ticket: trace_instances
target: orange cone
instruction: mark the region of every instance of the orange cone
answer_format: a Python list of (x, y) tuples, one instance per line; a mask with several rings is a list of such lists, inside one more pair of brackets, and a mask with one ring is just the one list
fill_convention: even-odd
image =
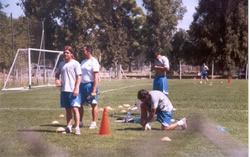
[(107, 110), (108, 109), (104, 108), (102, 119), (100, 128), (99, 132), (99, 135), (109, 135), (110, 133), (109, 125), (108, 116)]
[(231, 79), (229, 75), (228, 79), (228, 83), (231, 83)]

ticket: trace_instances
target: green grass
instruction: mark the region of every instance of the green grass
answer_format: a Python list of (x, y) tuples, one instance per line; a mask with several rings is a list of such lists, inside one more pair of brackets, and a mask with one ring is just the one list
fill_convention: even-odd
[[(234, 80), (229, 84), (224, 80), (218, 80), (210, 81), (205, 84), (199, 84), (199, 80), (168, 80), (170, 93), (169, 97), (177, 111), (174, 112), (173, 117), (178, 119), (183, 117), (187, 117), (190, 127), (186, 130), (177, 129), (173, 131), (166, 132), (160, 131), (160, 125), (157, 121), (151, 123), (153, 130), (149, 131), (142, 131), (138, 124), (130, 123), (115, 123), (116, 118), (120, 116), (125, 116), (118, 107), (119, 105), (128, 104), (132, 105), (139, 101), (136, 98), (138, 90), (143, 89), (151, 90), (153, 80), (113, 80), (111, 81), (101, 81), (99, 87), (99, 108), (103, 108), (109, 106), (116, 109), (112, 111), (108, 111), (110, 132), (110, 136), (98, 136), (99, 129), (89, 130), (88, 127), (91, 121), (91, 114), (90, 107), (86, 107), (84, 118), (85, 127), (81, 129), (82, 135), (76, 136), (73, 134), (63, 134), (56, 132), (56, 128), (65, 126), (66, 122), (65, 118), (59, 118), (59, 114), (65, 114), (65, 111), (59, 107), (59, 88), (53, 87), (38, 88), (27, 91), (10, 91), (0, 92), (0, 152), (1, 156), (63, 156), (62, 153), (66, 156), (110, 156), (119, 157), (136, 156), (141, 157), (146, 156), (171, 156), (176, 157), (183, 156), (187, 157), (192, 156), (228, 156), (227, 152), (217, 143), (213, 141), (202, 131), (199, 128), (200, 123), (207, 123), (211, 130), (219, 133), (222, 137), (227, 134), (235, 142), (244, 146), (242, 147), (248, 147), (248, 81), (242, 80)], [(215, 129), (218, 124), (227, 128), (227, 132), (220, 132)], [(165, 136), (171, 137), (172, 142), (162, 142), (161, 138)], [(102, 114), (100, 110), (98, 117), (98, 126), (100, 126)], [(139, 111), (133, 111), (132, 117), (139, 117)], [(50, 123), (56, 119), (61, 124), (53, 125)], [(113, 89), (119, 90), (107, 91)], [(211, 81), (213, 84), (209, 85)]]

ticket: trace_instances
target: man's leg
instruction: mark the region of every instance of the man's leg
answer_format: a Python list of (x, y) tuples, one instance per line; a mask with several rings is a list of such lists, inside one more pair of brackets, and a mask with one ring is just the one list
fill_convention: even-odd
[(70, 108), (65, 108), (66, 112), (67, 126), (71, 126), (72, 124), (72, 109)]
[(81, 107), (79, 109), (79, 120), (81, 123), (83, 118), (84, 112), (83, 103), (82, 105), (81, 103)]
[(96, 123), (98, 115), (98, 109), (97, 104), (93, 104), (91, 105), (92, 107), (92, 121), (90, 126), (89, 129), (95, 129), (97, 127)]
[(75, 127), (79, 127), (79, 123), (80, 119), (79, 109), (77, 107), (73, 107), (74, 116), (75, 122)]
[(95, 122), (97, 121), (98, 113), (98, 108), (97, 104), (93, 104), (91, 105), (92, 107), (92, 121)]
[(176, 123), (171, 124), (167, 127), (163, 125), (162, 126), (162, 130), (166, 131), (173, 130), (179, 126), (183, 127), (182, 128), (182, 129), (186, 129), (187, 127), (187, 122), (186, 118), (184, 118), (182, 119)]

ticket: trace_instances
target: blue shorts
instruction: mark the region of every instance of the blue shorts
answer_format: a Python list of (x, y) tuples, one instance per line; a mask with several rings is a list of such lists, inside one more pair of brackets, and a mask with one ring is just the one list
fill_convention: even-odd
[(161, 91), (165, 94), (169, 94), (168, 92), (168, 88), (167, 77), (165, 76), (158, 76), (154, 78), (153, 89), (153, 90), (157, 90)]
[(207, 73), (206, 72), (202, 72), (201, 75), (203, 77), (207, 77)]
[(156, 111), (157, 117), (157, 121), (159, 121), (163, 126), (168, 127), (170, 126), (172, 116), (173, 112), (173, 110), (172, 110), (169, 112), (163, 112), (159, 110)]
[(81, 101), (80, 95), (79, 95), (76, 97), (74, 97), (72, 92), (61, 92), (60, 99), (60, 106), (66, 108), (80, 107)]
[[(93, 98), (91, 98), (91, 93), (93, 89), (94, 82), (89, 82), (91, 83), (81, 83), (80, 86), (80, 90), (81, 100), (82, 104), (86, 105), (91, 104), (97, 104), (98, 94), (95, 94), (97, 95)], [(98, 86), (96, 89), (96, 93), (98, 93)]]

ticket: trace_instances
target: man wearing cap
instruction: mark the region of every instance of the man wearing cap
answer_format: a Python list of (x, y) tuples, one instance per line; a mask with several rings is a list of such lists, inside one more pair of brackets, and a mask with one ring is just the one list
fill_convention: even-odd
[(169, 71), (170, 67), (169, 66), (169, 61), (167, 57), (166, 56), (162, 56), (157, 53), (153, 53), (153, 57), (155, 60), (155, 62), (152, 68), (153, 69), (155, 70), (155, 74), (153, 86), (153, 90), (157, 90), (161, 91), (166, 95), (170, 94), (169, 93), (168, 90), (168, 86), (166, 74), (166, 71)]

